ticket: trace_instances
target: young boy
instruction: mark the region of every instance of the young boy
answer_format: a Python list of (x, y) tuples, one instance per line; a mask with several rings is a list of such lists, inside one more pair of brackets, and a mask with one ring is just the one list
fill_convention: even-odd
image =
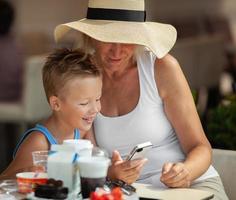
[(101, 110), (100, 100), (102, 89), (102, 82), (100, 70), (92, 64), (90, 56), (86, 55), (78, 50), (59, 49), (61, 50), (55, 50), (47, 59), (42, 71), (44, 88), (52, 113), (44, 122), (36, 125), (36, 127), (26, 132), (16, 149), (14, 159), (6, 170), (1, 174), (0, 178), (13, 177), (17, 172), (24, 171), (33, 171), (32, 156), (32, 152), (35, 151), (49, 150), (52, 143), (53, 144), (60, 144), (66, 139), (91, 138), (88, 133), (97, 114)]

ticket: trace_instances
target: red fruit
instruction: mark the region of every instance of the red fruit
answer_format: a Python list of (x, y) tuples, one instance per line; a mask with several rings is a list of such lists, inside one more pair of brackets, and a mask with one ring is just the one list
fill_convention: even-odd
[(111, 192), (110, 194), (102, 193), (100, 192), (102, 191), (98, 192), (92, 192), (90, 195), (90, 200), (122, 200), (122, 192), (120, 188), (118, 187), (116, 188), (114, 188)]
[(106, 200), (106, 198), (105, 194), (101, 195), (100, 195), (98, 200)]
[(114, 198), (112, 194), (106, 194), (102, 195), (105, 197), (105, 200), (114, 200)]
[(121, 200), (122, 198), (122, 192), (120, 188), (118, 187), (117, 187), (113, 189), (111, 193), (113, 195), (114, 199), (115, 200)]
[(91, 192), (90, 196), (90, 200), (99, 200), (100, 198), (100, 196), (95, 192)]

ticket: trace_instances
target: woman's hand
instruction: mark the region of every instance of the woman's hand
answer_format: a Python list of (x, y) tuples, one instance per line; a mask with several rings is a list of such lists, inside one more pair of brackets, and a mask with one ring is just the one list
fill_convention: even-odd
[(160, 178), (161, 182), (165, 184), (166, 186), (174, 188), (179, 187), (177, 188), (190, 187), (190, 174), (184, 163), (178, 162), (180, 163), (165, 163), (162, 169), (162, 174)]
[(109, 167), (108, 172), (108, 177), (113, 180), (116, 179), (122, 180), (123, 181), (129, 184), (131, 184), (137, 180), (144, 165), (147, 161), (147, 159), (141, 159), (129, 161), (123, 161), (118, 151), (114, 151), (112, 157), (112, 165)]

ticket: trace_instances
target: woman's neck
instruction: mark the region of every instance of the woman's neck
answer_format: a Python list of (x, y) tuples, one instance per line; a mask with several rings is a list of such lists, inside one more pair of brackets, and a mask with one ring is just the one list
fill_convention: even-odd
[(119, 81), (125, 77), (130, 75), (129, 74), (129, 73), (134, 70), (137, 66), (136, 67), (136, 63), (130, 62), (125, 66), (121, 66), (116, 68), (109, 67), (111, 68), (107, 67), (104, 67), (103, 69), (103, 73), (104, 79), (110, 79), (112, 81)]

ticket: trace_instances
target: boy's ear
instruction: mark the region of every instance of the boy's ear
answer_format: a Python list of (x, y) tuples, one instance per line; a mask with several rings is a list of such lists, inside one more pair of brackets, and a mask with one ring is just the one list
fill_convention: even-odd
[(60, 109), (60, 99), (59, 101), (58, 97), (54, 96), (51, 96), (49, 99), (49, 103), (52, 110), (59, 111)]

